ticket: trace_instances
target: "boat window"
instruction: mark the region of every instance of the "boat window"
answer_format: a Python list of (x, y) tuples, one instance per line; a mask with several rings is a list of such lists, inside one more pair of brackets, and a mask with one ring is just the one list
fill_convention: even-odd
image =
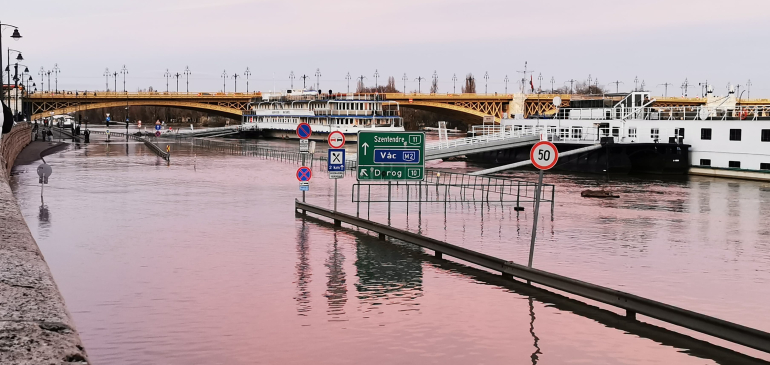
[(765, 129), (761, 130), (761, 141), (764, 142), (770, 142), (770, 129)]
[(619, 127), (613, 127), (612, 129), (612, 133), (613, 137), (618, 137), (619, 135)]
[(760, 170), (770, 170), (770, 163), (760, 163)]
[(655, 140), (659, 139), (659, 128), (651, 128), (651, 133), (650, 131), (651, 138)]
[(712, 133), (712, 129), (710, 128), (702, 128), (701, 131), (701, 140), (711, 140)]
[(732, 168), (740, 168), (740, 161), (729, 161), (729, 167)]
[(711, 166), (711, 160), (709, 159), (700, 159), (700, 166)]
[(572, 127), (572, 138), (575, 139), (582, 139), (582, 127)]
[(741, 129), (730, 129), (730, 133), (729, 138), (730, 136), (730, 141), (741, 141)]
[(561, 128), (559, 132), (559, 136), (561, 139), (565, 139), (569, 138), (569, 129), (567, 128)]
[(637, 128), (633, 127), (628, 129), (628, 137), (631, 138), (637, 138)]

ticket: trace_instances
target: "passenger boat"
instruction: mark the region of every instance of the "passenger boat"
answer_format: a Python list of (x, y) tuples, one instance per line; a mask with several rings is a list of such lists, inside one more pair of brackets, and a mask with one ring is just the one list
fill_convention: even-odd
[[(763, 179), (770, 179), (770, 105), (739, 103), (733, 90), (726, 96), (716, 96), (709, 86), (704, 104), (696, 106), (654, 106), (655, 101), (648, 92), (634, 92), (626, 94), (612, 94), (570, 101), (569, 108), (558, 108), (554, 114), (526, 117), (503, 118), (500, 129), (511, 131), (539, 129), (543, 137), (555, 143), (560, 152), (567, 151), (600, 143), (603, 148), (561, 158), (555, 168), (572, 171), (611, 173), (699, 174)], [(529, 147), (524, 147), (467, 156), (471, 159), (501, 163), (518, 162), (529, 158)]]
[(308, 123), (312, 130), (311, 139), (326, 140), (332, 131), (340, 131), (345, 134), (347, 141), (357, 141), (357, 132), (362, 130), (393, 131), (404, 131), (398, 102), (384, 100), (382, 94), (368, 94), (322, 93), (304, 90), (288, 90), (284, 92), (265, 92), (260, 97), (251, 100), (248, 110), (243, 113), (242, 130), (256, 132), (264, 137), (273, 138), (296, 139), (296, 127), (301, 123)]

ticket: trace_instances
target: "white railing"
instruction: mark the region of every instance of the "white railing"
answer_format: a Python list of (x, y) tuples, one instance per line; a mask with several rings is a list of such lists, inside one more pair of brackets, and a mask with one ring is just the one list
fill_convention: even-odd
[(426, 144), (425, 151), (447, 149), (485, 143), (529, 136), (538, 136), (543, 133), (546, 133), (546, 127), (535, 127), (524, 130), (519, 130), (515, 131), (507, 128), (501, 128), (497, 126), (498, 131), (477, 136), (456, 139), (445, 141), (434, 142)]
[[(749, 120), (770, 119), (770, 105), (739, 105), (734, 107), (681, 106), (671, 107), (653, 107), (581, 108), (562, 108), (554, 115), (553, 119), (558, 120), (625, 120), (632, 119), (655, 120)], [(597, 114), (597, 110), (604, 111)]]

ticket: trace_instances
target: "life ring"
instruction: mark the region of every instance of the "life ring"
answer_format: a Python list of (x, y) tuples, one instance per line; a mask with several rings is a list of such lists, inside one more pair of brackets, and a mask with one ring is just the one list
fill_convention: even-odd
[(747, 118), (749, 114), (749, 113), (747, 109), (743, 109), (740, 113), (740, 119), (743, 120)]

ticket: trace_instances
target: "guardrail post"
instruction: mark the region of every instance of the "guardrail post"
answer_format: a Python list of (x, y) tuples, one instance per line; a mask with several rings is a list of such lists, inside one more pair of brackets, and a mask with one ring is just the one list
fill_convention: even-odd
[(626, 318), (632, 320), (636, 320), (636, 315), (637, 313), (635, 311), (627, 309), (626, 312)]

